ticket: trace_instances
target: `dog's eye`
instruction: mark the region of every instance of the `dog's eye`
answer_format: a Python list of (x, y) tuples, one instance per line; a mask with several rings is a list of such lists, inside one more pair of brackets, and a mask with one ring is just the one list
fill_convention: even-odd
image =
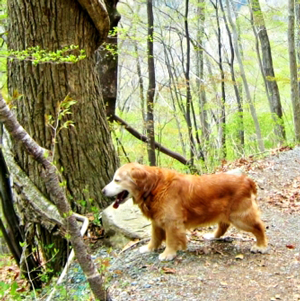
[(120, 182), (120, 179), (116, 179), (114, 180), (116, 183)]

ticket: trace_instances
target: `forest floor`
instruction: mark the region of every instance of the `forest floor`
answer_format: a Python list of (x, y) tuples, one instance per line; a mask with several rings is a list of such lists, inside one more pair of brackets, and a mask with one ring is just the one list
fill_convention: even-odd
[(269, 157), (262, 159), (241, 159), (223, 167), (222, 171), (240, 167), (251, 177), (255, 180), (259, 187), (258, 200), (262, 214), (262, 218), (266, 225), (269, 242), (269, 254), (252, 254), (249, 249), (254, 242), (252, 235), (231, 228), (225, 238), (217, 241), (204, 241), (201, 236), (212, 229), (204, 228), (198, 229), (189, 234), (189, 245), (187, 251), (179, 253), (175, 260), (168, 262), (160, 262), (158, 256), (161, 251), (150, 254), (139, 254), (138, 250), (139, 244), (125, 250), (112, 260), (110, 268), (111, 277), (109, 290), (113, 301), (136, 300), (140, 301), (149, 300), (190, 300), (226, 301), (257, 300), (261, 301), (270, 300), (300, 300), (300, 175), (300, 147), (285, 151), (279, 150), (272, 153)]
[[(300, 146), (290, 150), (282, 149), (274, 151), (268, 157), (259, 159), (255, 158), (241, 159), (223, 166), (219, 171), (227, 171), (238, 167), (255, 180), (259, 188), (258, 195), (258, 200), (269, 241), (269, 254), (254, 254), (249, 251), (255, 239), (250, 234), (236, 230), (232, 227), (226, 234), (224, 238), (216, 241), (203, 241), (202, 234), (213, 231), (213, 228), (200, 228), (188, 234), (189, 242), (187, 252), (178, 252), (178, 256), (171, 262), (159, 262), (158, 255), (163, 251), (147, 254), (140, 254), (138, 250), (140, 245), (147, 242), (137, 242), (121, 251), (107, 249), (99, 239), (98, 242), (103, 246), (95, 251), (93, 257), (96, 262), (101, 262), (107, 269), (106, 278), (109, 291), (113, 301), (157, 301), (161, 300), (176, 301), (196, 301), (201, 300), (210, 301), (283, 300), (293, 301), (300, 300)], [(91, 293), (84, 275), (79, 266), (75, 261), (69, 270), (67, 279), (63, 284), (63, 291), (58, 291), (52, 300), (92, 300)], [(18, 272), (15, 266), (8, 266), (4, 264), (0, 268), (1, 276), (7, 279), (10, 274), (12, 281), (17, 278)], [(40, 296), (37, 300), (45, 300), (49, 292), (50, 286)], [(12, 300), (7, 296), (4, 300)]]

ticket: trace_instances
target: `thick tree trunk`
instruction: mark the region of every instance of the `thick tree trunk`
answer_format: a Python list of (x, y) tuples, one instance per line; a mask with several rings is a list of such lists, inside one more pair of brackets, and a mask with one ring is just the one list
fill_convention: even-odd
[[(103, 100), (101, 95), (99, 77), (95, 69), (95, 57), (94, 53), (99, 44), (105, 39), (101, 34), (107, 34), (109, 27), (109, 21), (107, 13), (102, 6), (102, 1), (94, 0), (88, 1), (80, 0), (85, 9), (76, 1), (70, 0), (37, 1), (15, 0), (8, 2), (8, 11), (10, 16), (9, 28), (8, 47), (13, 50), (23, 50), (29, 47), (39, 46), (47, 51), (55, 51), (71, 45), (77, 45), (86, 51), (87, 57), (75, 64), (68, 64), (64, 63), (56, 64), (47, 63), (34, 65), (29, 61), (22, 61), (16, 60), (8, 62), (8, 90), (11, 95), (20, 95), (19, 100), (14, 102), (18, 119), (27, 132), (44, 148), (50, 149), (53, 141), (53, 134), (50, 128), (46, 126), (45, 115), (52, 115), (55, 119), (57, 108), (57, 103), (63, 100), (68, 95), (78, 102), (71, 107), (72, 114), (68, 117), (74, 122), (75, 127), (62, 130), (56, 138), (54, 162), (59, 170), (63, 170), (62, 175), (66, 182), (66, 191), (73, 209), (82, 213), (91, 210), (91, 206), (106, 207), (110, 202), (102, 197), (101, 188), (111, 180), (112, 175), (119, 163), (115, 153), (108, 128)], [(41, 177), (42, 167), (33, 160), (15, 141), (13, 146), (17, 162), (42, 193), (48, 198), (49, 194)], [(60, 253), (56, 256), (52, 265), (56, 273), (65, 263), (67, 241), (54, 233), (50, 232), (41, 225), (35, 224), (39, 229), (42, 248), (51, 242), (55, 242), (55, 247)], [(88, 206), (82, 208), (79, 204), (79, 200), (85, 200)], [(30, 222), (30, 215), (25, 215), (25, 224)], [(95, 18), (97, 11), (103, 12)]]
[[(12, 1), (8, 2), (11, 22), (9, 30), (10, 34), (8, 44), (10, 49), (21, 50), (38, 45), (45, 50), (54, 51), (68, 45), (79, 45), (79, 49), (85, 49), (87, 53), (87, 58), (75, 64), (42, 64), (35, 66), (30, 62), (10, 61), (8, 65), (8, 87), (11, 95), (16, 91), (22, 96), (21, 100), (16, 102), (18, 118), (23, 126), (36, 141), (45, 148), (51, 148), (51, 132), (45, 123), (45, 114), (56, 115), (55, 110), (57, 102), (62, 100), (68, 95), (78, 102), (73, 106), (71, 118), (76, 126), (67, 130), (62, 130), (57, 138), (55, 162), (56, 161), (59, 168), (64, 167), (63, 175), (67, 182), (67, 190), (75, 205), (76, 201), (81, 200), (94, 199), (102, 207), (109, 205), (101, 193), (101, 189), (110, 179), (118, 163), (112, 144), (106, 120), (105, 110), (100, 91), (99, 77), (94, 69), (95, 65), (94, 53), (99, 37), (95, 27), (91, 22), (87, 14), (76, 1), (66, 0), (68, 1), (52, 1), (48, 4), (32, 5), (26, 1)], [(16, 147), (17, 158), (22, 168), (27, 171), (30, 177), (40, 190), (46, 192), (40, 177), (40, 167), (27, 156), (20, 148)], [(31, 26), (34, 19), (36, 26)]]

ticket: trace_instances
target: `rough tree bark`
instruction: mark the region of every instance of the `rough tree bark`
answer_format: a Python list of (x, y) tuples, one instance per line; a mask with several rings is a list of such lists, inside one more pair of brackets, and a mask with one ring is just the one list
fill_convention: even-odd
[[(70, 118), (75, 123), (75, 127), (67, 130), (62, 130), (56, 139), (56, 148), (54, 160), (58, 169), (63, 168), (62, 176), (66, 181), (67, 194), (73, 209), (82, 213), (94, 206), (103, 208), (109, 204), (108, 200), (102, 197), (101, 188), (110, 181), (114, 171), (119, 163), (112, 144), (105, 113), (105, 108), (101, 94), (99, 76), (95, 70), (95, 52), (97, 48), (105, 39), (110, 26), (108, 14), (103, 1), (95, 0), (82, 0), (78, 1), (68, 0), (62, 1), (14, 0), (8, 2), (9, 24), (8, 47), (13, 50), (22, 50), (36, 46), (49, 51), (59, 50), (66, 46), (77, 45), (86, 52), (87, 58), (75, 64), (53, 64), (49, 63), (34, 65), (29, 61), (20, 61), (16, 60), (8, 62), (8, 90), (11, 95), (19, 95), (19, 100), (14, 102), (19, 121), (38, 144), (47, 149), (51, 147), (53, 135), (50, 129), (46, 126), (45, 115), (56, 116), (57, 102), (61, 101), (68, 95), (77, 102), (72, 108), (72, 114)], [(14, 141), (13, 146), (16, 160), (21, 168), (41, 192), (49, 199), (49, 194), (44, 183), (41, 178), (42, 167), (38, 164)], [(42, 247), (52, 243), (60, 252), (51, 263), (54, 272), (59, 271), (65, 263), (67, 240), (44, 228), (41, 224), (33, 223), (39, 230)], [(81, 207), (78, 200), (87, 200), (87, 207)], [(28, 218), (31, 214), (24, 214), (24, 224), (31, 222)], [(44, 248), (46, 259), (51, 258), (52, 254), (46, 254), (48, 249)]]
[[(118, 34), (116, 28), (121, 17), (120, 16), (116, 9), (117, 4), (118, 0), (106, 1), (110, 22), (110, 32), (105, 41), (105, 44), (104, 46), (100, 48), (97, 52), (97, 69), (100, 75), (101, 87), (104, 103), (106, 107), (106, 113), (110, 121), (112, 121), (111, 117), (115, 114), (115, 110), (117, 93), (118, 66)], [(105, 45), (108, 45), (110, 50), (106, 50)]]

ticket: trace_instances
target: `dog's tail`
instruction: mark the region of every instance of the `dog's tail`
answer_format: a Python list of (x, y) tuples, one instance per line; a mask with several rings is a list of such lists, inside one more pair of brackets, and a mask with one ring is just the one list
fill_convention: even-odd
[(257, 204), (257, 186), (255, 182), (250, 178), (247, 178), (250, 188), (253, 201), (254, 200)]

